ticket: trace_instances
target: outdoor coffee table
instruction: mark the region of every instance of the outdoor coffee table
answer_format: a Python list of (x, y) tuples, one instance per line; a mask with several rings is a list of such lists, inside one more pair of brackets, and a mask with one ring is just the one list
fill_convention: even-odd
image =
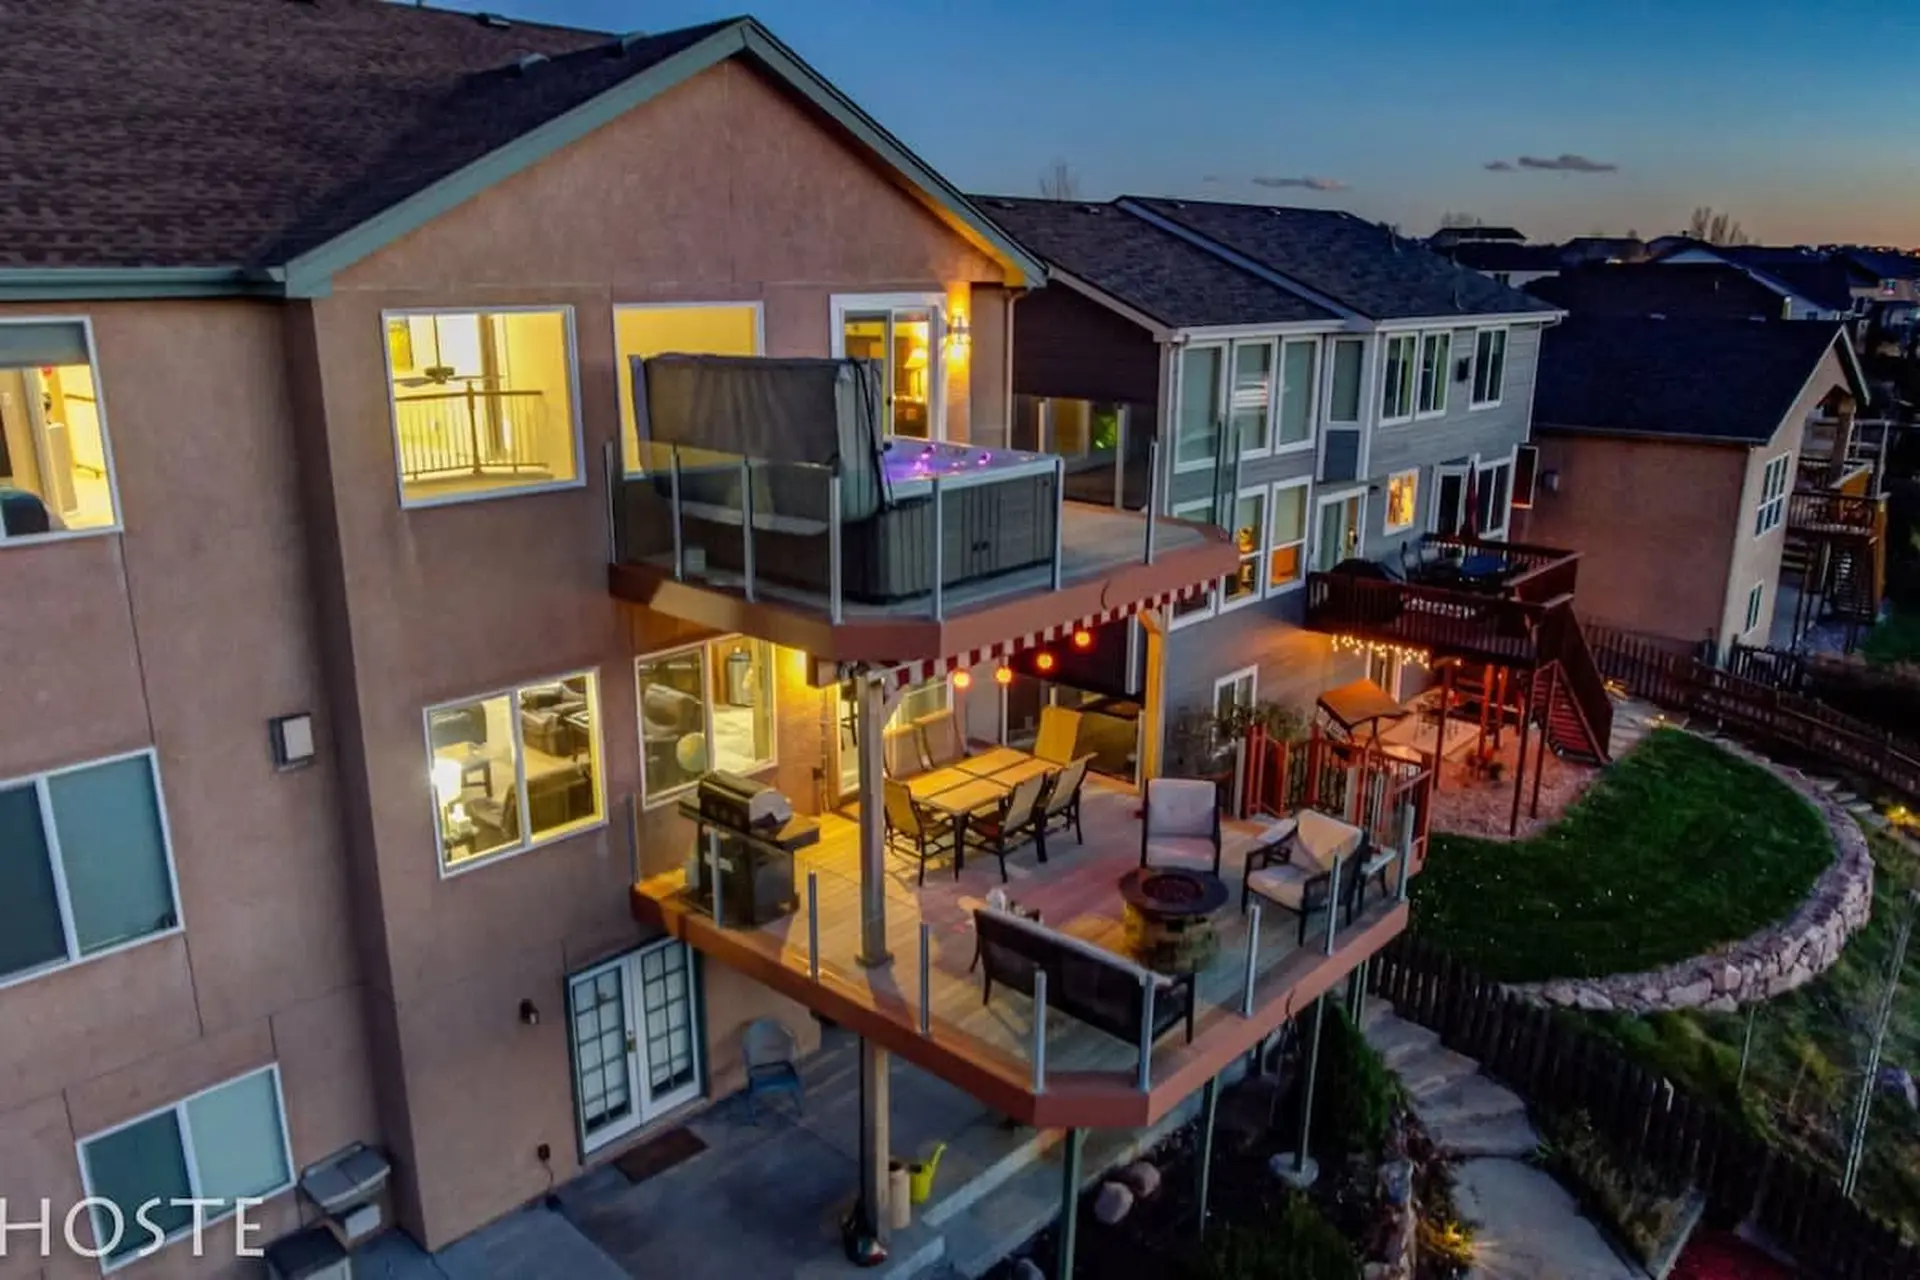
[(1124, 919), (1128, 953), (1135, 962), (1156, 972), (1174, 975), (1194, 974), (1209, 966), (1218, 954), (1219, 940), (1212, 916), (1228, 902), (1229, 889), (1223, 880), (1207, 871), (1168, 867), (1140, 867), (1128, 872), (1119, 882), (1119, 890), (1125, 904)]

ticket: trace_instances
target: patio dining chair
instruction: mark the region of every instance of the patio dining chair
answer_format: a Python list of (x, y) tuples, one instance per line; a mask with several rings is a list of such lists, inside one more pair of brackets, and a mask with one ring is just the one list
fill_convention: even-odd
[(1009, 880), (1006, 861), (1009, 854), (1031, 840), (1039, 849), (1039, 803), (1046, 778), (1044, 774), (1035, 774), (1013, 787), (993, 812), (972, 818), (967, 824), (966, 835), (969, 846), (993, 854), (997, 858), (1003, 883)]
[(1086, 775), (1092, 756), (1088, 755), (1078, 758), (1051, 776), (1043, 802), (1042, 817), (1038, 829), (1038, 860), (1047, 861), (1046, 838), (1048, 832), (1072, 830), (1078, 844), (1084, 844), (1084, 833), (1081, 821), (1081, 798)]
[(1200, 779), (1155, 778), (1147, 780), (1143, 792), (1141, 866), (1204, 868), (1218, 876), (1221, 858), (1221, 836), (1218, 805), (1218, 789), (1213, 781)]
[(926, 860), (943, 853), (954, 854), (956, 881), (960, 873), (956, 829), (952, 820), (937, 815), (917, 803), (905, 781), (891, 777), (884, 780), (883, 799), (888, 843), (891, 848), (918, 860), (917, 884), (924, 886)]
[[(1300, 810), (1291, 831), (1282, 831), (1249, 853), (1243, 878), (1241, 908), (1243, 914), (1256, 895), (1293, 913), (1298, 919), (1298, 945), (1305, 946), (1309, 919), (1315, 912), (1336, 910), (1341, 901), (1351, 902), (1354, 889), (1361, 881), (1370, 852), (1363, 829), (1314, 810)], [(1336, 864), (1340, 868), (1341, 884), (1333, 883)]]
[(804, 1115), (804, 1088), (797, 1066), (797, 1042), (792, 1032), (778, 1019), (760, 1018), (749, 1024), (742, 1034), (742, 1050), (746, 1076), (746, 1104), (750, 1121), (758, 1125), (758, 1097), (763, 1094), (790, 1093), (794, 1097), (797, 1114)]
[(1078, 737), (1081, 715), (1080, 711), (1052, 705), (1041, 708), (1037, 736), (1033, 754), (1039, 759), (1055, 765), (1067, 765), (1072, 761)]
[(921, 737), (921, 743), (928, 766), (933, 769), (941, 768), (965, 759), (968, 753), (964, 733), (956, 713), (950, 709), (932, 713), (913, 722)]
[(922, 735), (916, 725), (883, 731), (883, 761), (886, 774), (891, 778), (904, 779), (916, 776), (929, 770)]

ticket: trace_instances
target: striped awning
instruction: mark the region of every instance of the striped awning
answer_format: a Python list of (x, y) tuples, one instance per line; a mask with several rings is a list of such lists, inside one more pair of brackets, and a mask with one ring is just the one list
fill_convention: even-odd
[(955, 671), (1008, 658), (1020, 652), (1051, 645), (1071, 636), (1076, 630), (1089, 629), (1130, 617), (1142, 611), (1170, 606), (1178, 601), (1201, 595), (1211, 588), (1212, 583), (1199, 583), (1182, 587), (1048, 627), (1042, 630), (995, 642), (990, 645), (940, 657), (906, 663), (875, 674), (892, 685), (905, 687), (943, 677)]

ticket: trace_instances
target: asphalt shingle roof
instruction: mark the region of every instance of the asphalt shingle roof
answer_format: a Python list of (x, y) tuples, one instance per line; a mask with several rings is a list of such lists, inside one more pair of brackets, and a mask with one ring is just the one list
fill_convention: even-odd
[(1376, 319), (1488, 315), (1551, 311), (1547, 304), (1446, 259), (1417, 240), (1396, 236), (1388, 227), (1339, 211), (1158, 198), (1128, 198), (1134, 203), (1242, 255), (1363, 316)]
[(1716, 440), (1746, 446), (1770, 440), (1841, 331), (1838, 322), (1801, 321), (1769, 323), (1740, 320), (1698, 319), (1677, 320), (1576, 314), (1544, 332), (1533, 415), (1537, 428)]
[[(220, 266), (273, 264), (301, 253), (727, 25), (719, 22), (619, 43), (604, 33), (517, 22), (496, 26), (471, 14), (368, 0), (6, 0), (7, 36), (0, 58), (0, 267)], [(517, 64), (530, 53), (548, 58), (522, 72)]]
[(1048, 262), (1172, 328), (1225, 325), (1337, 320), (1335, 313), (1238, 267), (1111, 204), (975, 195), (971, 200), (1014, 238)]
[(1562, 265), (1560, 246), (1547, 244), (1530, 244), (1496, 241), (1467, 241), (1452, 245), (1443, 255), (1460, 264), (1481, 271), (1559, 271)]
[(1737, 266), (1717, 262), (1604, 264), (1564, 272), (1557, 277), (1529, 282), (1528, 292), (1577, 314), (1764, 319), (1781, 319), (1783, 301), (1780, 294)]

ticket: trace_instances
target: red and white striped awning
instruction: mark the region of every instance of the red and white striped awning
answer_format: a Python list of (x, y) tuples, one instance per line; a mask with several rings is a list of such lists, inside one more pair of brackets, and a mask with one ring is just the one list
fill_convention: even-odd
[(1025, 650), (1040, 648), (1063, 640), (1079, 629), (1088, 629), (1130, 617), (1142, 611), (1169, 606), (1178, 601), (1203, 594), (1212, 587), (1212, 583), (1200, 583), (1183, 587), (1048, 627), (1043, 630), (1014, 637), (985, 646), (937, 658), (909, 662), (878, 673), (882, 679), (898, 687), (905, 687), (943, 677), (955, 671), (1005, 659)]

